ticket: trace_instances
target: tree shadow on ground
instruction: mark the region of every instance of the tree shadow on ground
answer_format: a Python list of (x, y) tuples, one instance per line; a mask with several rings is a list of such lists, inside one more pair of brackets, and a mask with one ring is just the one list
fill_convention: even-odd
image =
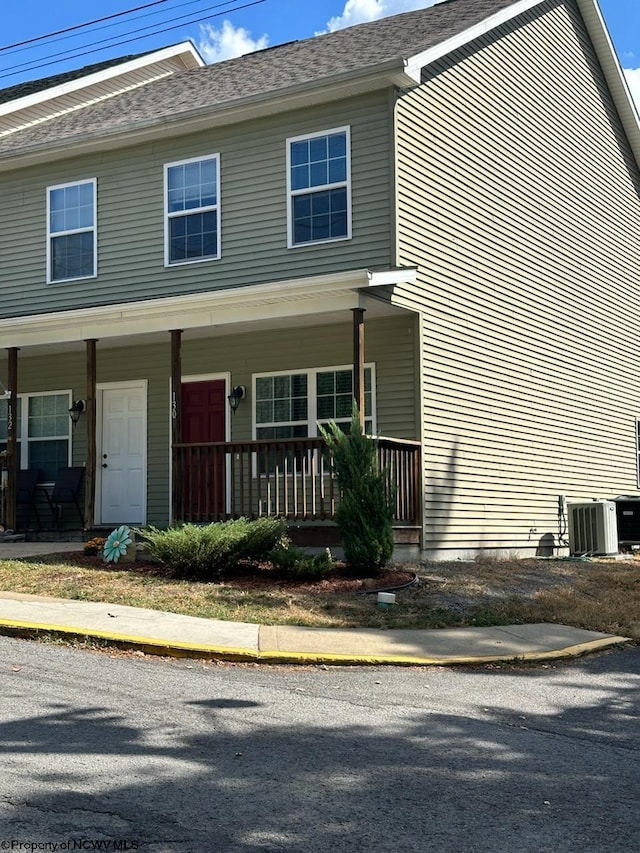
[[(552, 697), (544, 713), (521, 713), (502, 707), (484, 708), (481, 714), (424, 711), (413, 708), (352, 706), (353, 724), (339, 725), (329, 698), (295, 696), (286, 702), (302, 704), (313, 723), (297, 724), (286, 706), (220, 694), (220, 682), (202, 673), (202, 695), (166, 700), (169, 713), (158, 723), (151, 706), (128, 710), (88, 704), (82, 709), (51, 701), (47, 710), (0, 724), (0, 754), (11, 779), (22, 760), (41, 768), (23, 787), (0, 800), (11, 838), (56, 840), (74, 836), (136, 840), (142, 850), (281, 851), (421, 851), (636, 851), (640, 845), (637, 812), (639, 790), (637, 724), (640, 713), (640, 676), (622, 654), (613, 690), (583, 684), (569, 667), (560, 674), (565, 689), (577, 695), (572, 707), (553, 706)], [(544, 686), (543, 672), (519, 673), (495, 672), (496, 696), (505, 682), (515, 677)]]

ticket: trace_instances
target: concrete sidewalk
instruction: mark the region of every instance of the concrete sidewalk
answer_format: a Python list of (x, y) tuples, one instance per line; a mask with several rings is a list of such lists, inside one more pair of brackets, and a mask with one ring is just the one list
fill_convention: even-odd
[[(626, 638), (554, 624), (536, 624), (493, 627), (428, 630), (326, 629), (289, 626), (265, 626), (199, 618), (127, 606), (0, 592), (0, 633), (35, 633), (42, 631), (107, 640), (155, 654), (269, 663), (340, 664), (446, 665), (514, 661), (538, 661), (573, 656), (629, 642)], [(0, 559), (16, 559), (82, 549), (82, 542), (35, 543), (0, 543)]]

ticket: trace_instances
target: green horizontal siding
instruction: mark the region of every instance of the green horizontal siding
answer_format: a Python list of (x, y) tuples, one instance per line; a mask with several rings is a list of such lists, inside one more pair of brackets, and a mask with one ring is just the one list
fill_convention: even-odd
[[(0, 234), (0, 316), (6, 317), (177, 295), (386, 264), (390, 262), (390, 127), (388, 91), (383, 91), (364, 97), (182, 137), (162, 140), (0, 175)], [(346, 125), (351, 127), (352, 155), (353, 239), (287, 250), (286, 183), (286, 138)], [(165, 163), (215, 153), (221, 153), (221, 189), (222, 259), (164, 268), (164, 224), (163, 167)], [(46, 186), (97, 177), (98, 187), (98, 278), (46, 285)]]
[[(232, 439), (250, 439), (252, 435), (251, 412), (252, 375), (256, 373), (352, 364), (352, 325), (347, 321), (345, 325), (280, 329), (248, 335), (214, 336), (192, 340), (185, 336), (182, 348), (183, 376), (230, 373), (232, 385), (245, 384), (249, 394), (232, 419)], [(169, 403), (170, 375), (170, 336), (167, 332), (166, 342), (149, 346), (114, 348), (97, 345), (97, 384), (145, 379), (148, 384), (148, 522), (160, 525), (166, 524), (169, 517), (170, 423)], [(365, 323), (365, 360), (375, 363), (378, 429), (382, 434), (413, 440), (417, 436), (416, 407), (413, 378), (417, 374), (415, 348), (418, 329), (414, 316), (401, 317)], [(72, 390), (74, 399), (86, 397), (86, 369), (84, 351), (56, 355), (38, 356), (21, 349), (18, 355), (19, 393), (53, 390)], [(83, 416), (73, 433), (73, 464), (86, 465), (86, 420)], [(6, 363), (3, 359), (0, 368), (6, 376)]]

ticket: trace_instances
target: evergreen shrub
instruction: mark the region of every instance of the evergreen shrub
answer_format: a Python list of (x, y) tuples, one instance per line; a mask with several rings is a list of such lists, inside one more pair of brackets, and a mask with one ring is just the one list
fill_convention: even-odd
[(330, 422), (326, 428), (318, 425), (333, 457), (336, 476), (341, 494), (340, 503), (336, 511), (336, 522), (342, 535), (346, 564), (351, 573), (360, 577), (370, 575), (380, 570), (390, 559), (393, 551), (392, 504), (393, 495), (388, 496), (384, 476), (379, 469), (376, 440), (365, 435), (362, 428), (357, 407), (354, 402), (350, 433), (346, 433), (334, 422)]
[(240, 560), (257, 562), (269, 559), (269, 555), (284, 536), (287, 523), (282, 519), (267, 517), (254, 520), (244, 518), (202, 525), (184, 524), (163, 530), (151, 526), (137, 532), (147, 540), (149, 552), (169, 568), (174, 577), (206, 581), (216, 581), (237, 569)]

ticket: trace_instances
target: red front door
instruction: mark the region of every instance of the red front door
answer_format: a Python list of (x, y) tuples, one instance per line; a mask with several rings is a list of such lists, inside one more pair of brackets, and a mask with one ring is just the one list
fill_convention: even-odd
[[(225, 491), (225, 454), (218, 449), (204, 448), (194, 448), (187, 457), (184, 472), (185, 520), (206, 521), (224, 516), (226, 510)], [(224, 380), (208, 380), (182, 383), (182, 439), (184, 443), (200, 445), (212, 442), (223, 442), (226, 438), (226, 386)]]

